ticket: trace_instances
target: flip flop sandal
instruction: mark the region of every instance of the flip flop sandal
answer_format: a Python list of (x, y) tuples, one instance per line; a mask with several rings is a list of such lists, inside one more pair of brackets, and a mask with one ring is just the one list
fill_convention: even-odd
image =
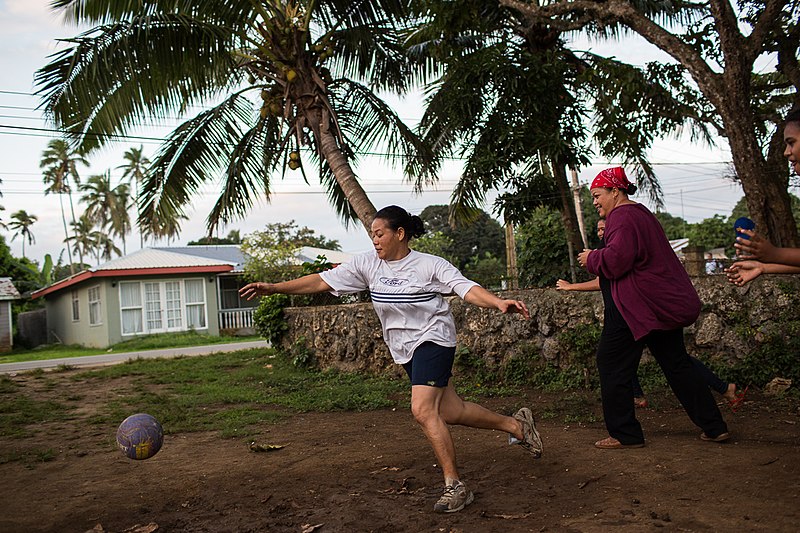
[(744, 401), (747, 392), (749, 388), (749, 384), (745, 389), (735, 394), (735, 398), (733, 400), (729, 400), (728, 403), (731, 410), (735, 413), (742, 405)]

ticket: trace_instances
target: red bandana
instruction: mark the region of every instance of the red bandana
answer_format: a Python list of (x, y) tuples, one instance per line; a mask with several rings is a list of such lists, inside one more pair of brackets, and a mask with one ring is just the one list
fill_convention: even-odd
[(627, 189), (629, 185), (631, 185), (622, 167), (613, 167), (601, 171), (596, 177), (591, 184), (590, 189), (601, 187), (616, 188), (623, 190)]

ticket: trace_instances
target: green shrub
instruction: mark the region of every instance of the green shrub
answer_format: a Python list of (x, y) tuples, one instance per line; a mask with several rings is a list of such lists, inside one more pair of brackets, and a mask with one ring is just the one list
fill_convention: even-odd
[(288, 327), (282, 310), (290, 304), (290, 300), (289, 296), (281, 294), (276, 294), (267, 297), (263, 297), (259, 305), (253, 313), (253, 326), (257, 333), (267, 340), (274, 346), (278, 345), (288, 329)]

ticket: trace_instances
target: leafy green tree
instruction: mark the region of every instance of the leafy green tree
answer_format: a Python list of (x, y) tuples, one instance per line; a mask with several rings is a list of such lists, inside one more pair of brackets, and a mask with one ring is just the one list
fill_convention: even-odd
[(351, 167), (356, 155), (387, 146), (393, 160), (402, 157), (408, 177), (435, 180), (436, 162), (427, 148), (377, 93), (388, 92), (404, 93), (415, 80), (401, 45), (401, 24), (407, 19), (406, 3), (387, 0), (354, 3), (348, 0), (304, 0), (169, 2), (150, 0), (135, 2), (55, 0), (52, 6), (70, 22), (98, 26), (67, 42), (68, 46), (35, 75), (46, 112), (57, 126), (77, 137), (77, 145), (86, 151), (98, 148), (136, 124), (212, 101), (219, 102), (177, 127), (154, 158), (144, 182), (139, 217), (141, 225), (178, 218), (202, 185), (222, 177), (221, 193), (207, 220), (209, 230), (247, 213), (258, 196), (272, 194), (272, 173), (290, 168), (305, 171), (306, 163), (316, 164), (332, 205), (345, 222), (359, 219), (368, 231), (375, 210)]
[(263, 231), (256, 231), (244, 237), (241, 248), (248, 257), (244, 268), (246, 278), (255, 281), (268, 281), (275, 282), (290, 279), (297, 276), (301, 266), (296, 259), (296, 252), (300, 247), (308, 246), (336, 250), (340, 249), (337, 241), (328, 239), (322, 235), (316, 236), (314, 230), (305, 227), (299, 228), (293, 220), (287, 223), (269, 223)]
[(21, 236), (22, 240), (22, 250), (23, 258), (25, 258), (25, 243), (31, 244), (35, 243), (35, 238), (30, 228), (38, 219), (37, 215), (30, 214), (23, 210), (19, 210), (11, 215), (11, 221), (8, 225), (9, 229), (14, 232), (11, 240), (13, 241), (17, 236)]
[(517, 228), (515, 236), (517, 248), (517, 263), (520, 287), (552, 287), (559, 278), (564, 278), (570, 270), (570, 261), (567, 249), (564, 243), (564, 227), (559, 212), (552, 208), (540, 207), (534, 209), (531, 213), (528, 221)]
[[(782, 131), (775, 126), (791, 105), (800, 103), (800, 68), (797, 63), (800, 42), (800, 3), (794, 0), (745, 0), (735, 3), (725, 0), (710, 0), (706, 2), (631, 2), (627, 0), (554, 0), (540, 3), (521, 0), (499, 0), (501, 5), (514, 9), (525, 21), (524, 27), (550, 32), (601, 29), (606, 35), (615, 36), (625, 29), (632, 30), (671, 56), (676, 63), (660, 67), (673, 94), (687, 105), (687, 116), (694, 117), (696, 124), (712, 129), (728, 140), (737, 177), (742, 184), (750, 211), (763, 234), (779, 246), (797, 246), (798, 228), (791, 222), (791, 208), (788, 196), (788, 169), (782, 157)], [(768, 54), (776, 58), (775, 71), (764, 71), (755, 63)], [(660, 130), (643, 130), (644, 136)], [(665, 24), (665, 20), (673, 20), (676, 24)]]
[(567, 47), (568, 31), (542, 23), (528, 24), (518, 11), (504, 7), (496, 1), (469, 0), (462, 2), (431, 0), (417, 2), (422, 21), (412, 38), (410, 52), (431, 68), (431, 77), (439, 75), (429, 88), (429, 96), (420, 129), (438, 153), (466, 158), (465, 168), (451, 200), (454, 217), (466, 216), (485, 201), (487, 190), (506, 189), (494, 206), (505, 220), (523, 224), (531, 210), (542, 205), (561, 211), (571, 251), (582, 248), (567, 171), (589, 163), (591, 133), (602, 157), (619, 160), (635, 170), (636, 181), (657, 205), (661, 200), (661, 189), (646, 156), (654, 138), (674, 132), (693, 119), (685, 104), (670, 94), (662, 71), (643, 69)]
[[(12, 282), (19, 292), (22, 294), (38, 289), (42, 287), (37, 265), (26, 258), (17, 258), (13, 256), (10, 249), (6, 243), (5, 237), (0, 236), (0, 277), (6, 277), (11, 278)], [(19, 310), (16, 306), (14, 310)]]
[(453, 239), (442, 231), (426, 231), (426, 233), (419, 237), (414, 239), (411, 244), (412, 249), (424, 253), (435, 255), (443, 258), (454, 264), (458, 262), (456, 257), (453, 255), (454, 245)]
[(503, 227), (498, 222), (485, 212), (481, 210), (474, 210), (470, 219), (457, 221), (454, 226), (450, 224), (450, 213), (448, 205), (433, 205), (425, 207), (419, 216), (423, 221), (428, 232), (440, 232), (452, 241), (452, 248), (441, 250), (446, 258), (452, 258), (451, 262), (461, 270), (475, 257), (482, 257), (487, 253), (498, 258), (502, 258), (503, 266), (505, 262), (505, 235)]
[(675, 216), (663, 211), (657, 211), (654, 214), (661, 224), (668, 239), (672, 240), (684, 238), (688, 237), (688, 224), (683, 218)]
[(203, 237), (195, 241), (188, 242), (188, 245), (217, 245), (240, 244), (243, 242), (239, 230), (231, 230), (226, 237), (217, 237), (209, 236)]
[[(143, 184), (151, 163), (150, 159), (145, 156), (143, 152), (143, 147), (141, 144), (139, 148), (131, 148), (122, 155), (126, 163), (116, 168), (123, 170), (122, 178), (126, 181), (129, 186), (129, 191), (133, 190), (131, 197), (133, 204), (138, 210), (139, 206), (139, 200), (141, 196)], [(144, 236), (141, 228), (139, 228), (140, 242), (140, 247), (144, 248)]]
[(700, 222), (688, 225), (686, 235), (689, 239), (689, 244), (693, 246), (699, 246), (706, 250), (723, 247), (725, 248), (729, 256), (733, 249), (734, 231), (727, 217), (723, 215), (715, 214), (712, 218), (707, 218)]
[(506, 268), (505, 261), (487, 252), (482, 255), (477, 255), (473, 256), (463, 270), (463, 274), (468, 278), (478, 283), (487, 288), (494, 289), (500, 289), (506, 276)]
[(121, 251), (116, 245), (111, 237), (103, 231), (96, 231), (92, 234), (96, 243), (95, 250), (95, 256), (99, 265), (101, 259), (107, 261), (111, 260), (116, 256), (118, 257), (122, 255)]

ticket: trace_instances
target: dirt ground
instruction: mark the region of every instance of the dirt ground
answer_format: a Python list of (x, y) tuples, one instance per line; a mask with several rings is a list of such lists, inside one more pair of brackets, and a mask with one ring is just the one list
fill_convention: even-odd
[[(277, 452), (253, 453), (243, 439), (224, 439), (213, 433), (169, 434), (157, 456), (143, 462), (126, 459), (113, 445), (114, 428), (83, 423), (101, 403), (113, 397), (119, 384), (111, 381), (101, 386), (68, 380), (71, 371), (57, 374), (58, 386), (42, 388), (23, 374), (14, 378), (39, 399), (67, 394), (82, 398), (85, 406), (71, 422), (39, 424), (29, 439), (0, 439), (2, 453), (53, 448), (57, 456), (50, 462), (11, 461), (1, 465), (0, 532), (240, 532), (330, 532), (705, 531), (796, 531), (800, 513), (800, 416), (796, 403), (775, 400), (751, 390), (744, 406), (735, 414), (722, 407), (734, 438), (726, 444), (705, 443), (669, 392), (650, 399), (656, 407), (638, 411), (648, 440), (645, 449), (604, 451), (595, 449), (591, 443), (606, 435), (602, 422), (567, 424), (560, 410), (565, 395), (529, 391), (522, 396), (489, 400), (484, 404), (503, 413), (526, 404), (538, 415), (545, 453), (536, 461), (517, 447), (507, 446), (504, 433), (453, 427), (462, 477), (475, 493), (475, 502), (460, 513), (441, 515), (431, 512), (441, 489), (441, 473), (422, 434), (408, 411), (390, 410), (356, 413), (300, 414), (276, 425), (264, 426), (255, 439), (258, 443), (287, 445)], [(585, 406), (601, 421), (597, 394), (585, 394)]]

